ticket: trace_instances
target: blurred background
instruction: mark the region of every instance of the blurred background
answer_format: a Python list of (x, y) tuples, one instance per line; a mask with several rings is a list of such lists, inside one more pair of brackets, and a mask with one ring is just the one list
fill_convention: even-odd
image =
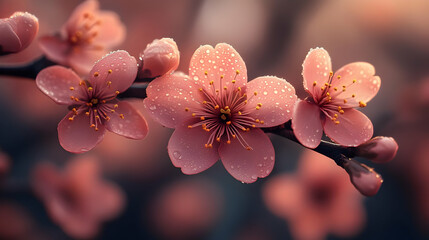
[[(177, 43), (182, 56), (179, 70), (187, 72), (189, 61), (195, 49), (204, 44), (229, 43), (238, 51), (246, 63), (250, 79), (267, 74), (284, 78), (295, 86), (298, 97), (306, 97), (302, 84), (301, 65), (310, 48), (325, 47), (331, 56), (334, 70), (353, 61), (364, 61), (372, 63), (382, 80), (380, 92), (363, 111), (373, 122), (376, 136), (393, 136), (399, 144), (398, 155), (391, 163), (378, 165), (359, 159), (376, 169), (385, 180), (377, 196), (366, 198), (333, 183), (346, 182), (346, 188), (353, 188), (344, 171), (328, 159), (309, 153), (297, 144), (277, 136), (270, 136), (276, 151), (276, 162), (272, 175), (253, 184), (243, 184), (231, 177), (220, 163), (198, 175), (186, 176), (171, 164), (166, 149), (172, 131), (150, 120), (143, 107), (141, 99), (132, 102), (148, 118), (150, 134), (143, 141), (134, 141), (108, 133), (102, 143), (89, 153), (78, 155), (82, 159), (89, 158), (100, 166), (100, 179), (118, 187), (123, 198), (122, 211), (111, 218), (102, 220), (96, 234), (91, 236), (77, 236), (64, 231), (64, 226), (51, 218), (43, 201), (33, 193), (32, 187), (37, 176), (33, 172), (39, 164), (48, 162), (57, 166), (60, 175), (76, 157), (62, 149), (58, 142), (56, 127), (67, 111), (65, 107), (57, 105), (37, 89), (34, 80), (22, 79), (0, 76), (0, 239), (72, 239), (79, 238), (104, 239), (279, 239), (429, 239), (429, 0), (175, 0), (120, 0), (100, 0), (100, 8), (117, 12), (128, 29), (126, 40), (118, 49), (128, 50), (136, 58), (153, 39), (171, 36)], [(39, 17), (40, 36), (57, 32), (81, 0), (0, 0), (0, 18), (9, 17), (14, 11), (27, 11)], [(0, 58), (1, 65), (26, 62), (39, 57), (42, 53), (35, 42), (22, 53)], [(326, 162), (332, 170), (312, 169), (313, 164), (303, 164), (308, 158)], [(340, 174), (341, 180), (335, 180), (326, 186), (311, 184), (333, 176), (330, 170)], [(352, 203), (341, 208), (332, 207), (345, 202)], [(303, 211), (290, 215), (291, 208)], [(318, 181), (305, 176), (317, 176)]]

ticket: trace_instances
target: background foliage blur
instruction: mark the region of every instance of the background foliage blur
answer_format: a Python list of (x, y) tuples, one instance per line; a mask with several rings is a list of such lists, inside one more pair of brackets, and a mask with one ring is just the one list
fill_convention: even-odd
[[(140, 0), (100, 0), (100, 8), (117, 12), (127, 27), (127, 39), (119, 49), (127, 50), (136, 58), (153, 39), (171, 36), (177, 43), (182, 56), (179, 70), (186, 72), (191, 55), (197, 47), (203, 44), (229, 43), (240, 53), (246, 63), (250, 79), (263, 75), (274, 75), (284, 78), (295, 86), (299, 97), (306, 97), (302, 86), (301, 65), (310, 47), (324, 47), (331, 54), (334, 70), (352, 61), (367, 61), (374, 65), (382, 81), (380, 92), (363, 111), (373, 122), (376, 135), (393, 136), (400, 146), (397, 157), (390, 163), (377, 166), (368, 162), (382, 175), (385, 181), (378, 195), (363, 200), (366, 217), (363, 229), (349, 239), (423, 239), (429, 237), (429, 127), (429, 1), (423, 0), (240, 0)], [(277, 175), (296, 172), (303, 148), (283, 138), (271, 136), (276, 152), (276, 163), (272, 175), (248, 186), (232, 178), (220, 163), (201, 174), (187, 177), (171, 164), (166, 149), (171, 130), (162, 127), (148, 118), (150, 130), (148, 137), (142, 141), (133, 141), (109, 133), (100, 145), (82, 157), (96, 158), (102, 167), (105, 178), (118, 184), (126, 194), (126, 204), (122, 213), (116, 218), (105, 223), (99, 233), (99, 239), (291, 239), (290, 227), (285, 220), (270, 211), (265, 204), (262, 193), (265, 185)], [(68, 110), (55, 104), (37, 89), (34, 81), (0, 76), (0, 149), (9, 159), (11, 167), (4, 175), (0, 170), (0, 239), (70, 239), (67, 235), (51, 221), (42, 203), (35, 197), (30, 188), (34, 166), (42, 162), (50, 162), (63, 167), (74, 156), (61, 148), (58, 142), (56, 126)], [(39, 17), (40, 28), (39, 37), (59, 30), (79, 1), (53, 0), (0, 0), (0, 18), (9, 17), (14, 11), (27, 11)], [(34, 42), (28, 49), (16, 55), (1, 57), (0, 64), (7, 64), (30, 61), (42, 54)], [(142, 101), (137, 99), (134, 103), (144, 114)], [(328, 235), (327, 239), (339, 239), (333, 235)]]

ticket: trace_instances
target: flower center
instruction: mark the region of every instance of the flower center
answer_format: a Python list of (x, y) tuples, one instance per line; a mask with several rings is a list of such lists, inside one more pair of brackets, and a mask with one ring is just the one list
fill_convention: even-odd
[[(86, 12), (81, 17), (81, 19), (78, 19), (75, 24), (75, 28), (69, 32), (69, 40), (71, 44), (76, 46), (81, 45), (91, 45), (96, 37), (98, 36), (98, 30), (101, 23), (100, 19), (97, 18), (94, 14)], [(102, 46), (92, 46), (97, 50), (102, 49)]]
[[(84, 114), (89, 117), (89, 126), (97, 131), (99, 130), (99, 124), (103, 125), (103, 121), (110, 121), (112, 114), (116, 114), (119, 118), (123, 119), (125, 118), (124, 114), (116, 113), (119, 105), (111, 101), (117, 98), (117, 95), (121, 92), (110, 90), (112, 83), (113, 82), (108, 80), (109, 76), (114, 71), (108, 70), (106, 75), (104, 75), (106, 79), (98, 81), (93, 81), (97, 84), (92, 85), (88, 80), (83, 80), (78, 84), (82, 91), (77, 91), (76, 94), (81, 98), (75, 97), (77, 95), (70, 95), (71, 100), (75, 101), (77, 105), (73, 105), (69, 108), (72, 108), (73, 116), (69, 117), (69, 121), (73, 121), (75, 117), (79, 114)], [(73, 86), (69, 88), (71, 92), (74, 93), (76, 89)], [(93, 76), (97, 78), (101, 75), (96, 71)]]
[[(240, 72), (237, 70), (234, 78), (228, 88), (224, 82), (225, 80), (223, 75), (220, 76), (219, 83), (219, 88), (217, 89), (213, 81), (209, 81), (210, 87), (207, 89), (203, 87), (199, 89), (204, 99), (197, 109), (193, 109), (185, 108), (185, 111), (191, 112), (191, 115), (195, 120), (194, 124), (188, 125), (188, 128), (200, 127), (207, 132), (211, 132), (207, 142), (204, 146), (207, 148), (212, 148), (214, 141), (221, 142), (223, 140), (229, 145), (233, 139), (237, 139), (242, 146), (248, 150), (252, 150), (252, 148), (245, 140), (242, 135), (243, 132), (248, 132), (252, 128), (256, 128), (255, 123), (259, 123), (263, 124), (263, 122), (250, 116), (251, 111), (260, 109), (263, 104), (258, 103), (255, 109), (248, 106), (248, 100), (258, 93), (255, 92), (252, 96), (248, 98), (247, 93), (239, 87), (235, 85), (237, 76)], [(207, 72), (204, 73), (207, 77)]]

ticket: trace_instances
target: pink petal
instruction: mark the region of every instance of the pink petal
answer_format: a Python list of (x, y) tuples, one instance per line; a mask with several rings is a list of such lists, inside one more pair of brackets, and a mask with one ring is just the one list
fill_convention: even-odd
[[(250, 116), (256, 119), (263, 120), (264, 124), (257, 123), (257, 126), (262, 127), (270, 127), (279, 125), (291, 119), (294, 106), (296, 99), (295, 90), (293, 86), (286, 81), (286, 80), (271, 76), (266, 76), (264, 77), (259, 77), (251, 81), (247, 85), (247, 94), (252, 97), (249, 97), (247, 106), (251, 108), (251, 112)], [(255, 110), (259, 103), (263, 105), (258, 110)], [(257, 95), (253, 95), (255, 91)]]
[(177, 126), (168, 143), (168, 152), (171, 160), (174, 166), (181, 168), (182, 172), (186, 174), (196, 174), (206, 170), (219, 160), (219, 155), (217, 151), (219, 144), (215, 141), (212, 148), (204, 148), (207, 142), (211, 133), (206, 132), (201, 128), (194, 128), (190, 129), (185, 126)]
[[(105, 125), (108, 130), (117, 134), (128, 138), (137, 139), (143, 139), (147, 135), (148, 129), (147, 123), (141, 113), (130, 104), (126, 102), (117, 101), (118, 106), (119, 107), (115, 108), (115, 113), (109, 115), (111, 120), (105, 122)], [(120, 118), (118, 114), (123, 114), (124, 119)]]
[(104, 219), (110, 219), (118, 215), (123, 208), (125, 204), (125, 195), (117, 185), (109, 182), (104, 182), (103, 185), (99, 186), (97, 194), (97, 198), (95, 202), (94, 208), (97, 213), (98, 217)]
[(137, 73), (137, 63), (134, 57), (130, 56), (128, 52), (121, 50), (113, 52), (103, 58), (95, 64), (90, 73), (89, 82), (97, 88), (105, 89), (106, 94), (109, 93), (113, 93), (116, 91), (123, 92), (129, 88), (135, 80)]
[(75, 32), (77, 27), (79, 27), (78, 23), (82, 20), (85, 13), (89, 13), (93, 14), (98, 12), (99, 6), (99, 2), (96, 0), (88, 0), (84, 1), (75, 8), (73, 12), (70, 16), (68, 20), (63, 27), (63, 31)]
[(32, 179), (31, 183), (33, 188), (35, 192), (40, 198), (44, 199), (48, 199), (53, 195), (57, 194), (60, 184), (62, 180), (60, 175), (56, 167), (49, 163), (42, 163), (38, 164), (34, 170)]
[[(305, 59), (303, 63), (303, 69), (302, 73), (304, 81), (304, 89), (310, 93), (313, 97), (321, 95), (320, 89), (325, 83), (329, 81), (330, 72), (332, 71), (332, 66), (330, 57), (328, 53), (325, 49), (321, 48), (316, 48), (310, 50)], [(316, 82), (316, 86), (313, 86), (314, 82)]]
[(56, 102), (60, 104), (64, 104), (69, 105), (75, 104), (71, 97), (83, 98), (86, 94), (79, 84), (81, 80), (77, 74), (70, 69), (60, 66), (52, 66), (42, 70), (36, 77), (36, 84), (39, 89), (48, 96)]
[(125, 40), (126, 32), (126, 28), (124, 24), (120, 20), (119, 16), (115, 12), (109, 11), (100, 11), (98, 15), (101, 22), (99, 30), (97, 31), (99, 34), (94, 41), (95, 41), (99, 44), (103, 45), (104, 47), (109, 48), (116, 46), (120, 44)]
[(38, 32), (39, 26), (38, 19), (33, 15), (29, 13), (20, 12), (16, 12), (8, 19), (11, 26), (18, 37), (20, 41), (21, 46), (19, 50), (21, 50), (29, 46), (34, 39)]
[(89, 48), (75, 47), (70, 50), (69, 55), (65, 58), (67, 58), (67, 65), (74, 69), (77, 73), (83, 76), (87, 77), (96, 62), (106, 55), (107, 51), (103, 50), (96, 50)]
[(274, 165), (275, 155), (273, 146), (267, 135), (260, 129), (256, 128), (248, 132), (242, 132), (241, 134), (245, 140), (253, 150), (248, 150), (242, 146), (237, 139), (232, 140), (230, 145), (225, 142), (222, 142), (219, 148), (219, 154), (223, 164), (229, 173), (238, 180), (247, 183), (252, 183), (256, 181), (258, 177), (263, 178), (270, 174)]
[(7, 20), (8, 19), (0, 19), (0, 55), (9, 53), (14, 52), (18, 52), (21, 48), (21, 43), (18, 36), (17, 35), (12, 28)]
[(320, 115), (321, 111), (317, 105), (303, 100), (298, 100), (295, 105), (292, 121), (292, 128), (296, 137), (300, 143), (304, 146), (312, 149), (317, 147), (320, 143), (322, 137), (323, 129)]
[(169, 38), (163, 38), (161, 39), (155, 39), (152, 43), (148, 44), (146, 48), (140, 57), (141, 63), (138, 74), (140, 78), (152, 78), (161, 76), (165, 74), (168, 74), (176, 70), (179, 64), (180, 54), (177, 45), (173, 39)]
[(99, 130), (95, 132), (94, 128), (90, 128), (90, 124), (89, 117), (83, 114), (76, 115), (73, 121), (68, 120), (72, 115), (73, 117), (73, 112), (71, 112), (58, 124), (58, 135), (61, 146), (66, 150), (70, 152), (76, 153), (80, 153), (88, 151), (95, 147), (104, 138), (105, 129), (103, 125), (98, 126)]
[[(199, 86), (195, 85), (189, 78), (189, 76), (179, 73), (174, 73), (170, 75), (165, 75), (154, 80), (148, 86), (146, 91), (148, 97), (144, 100), (144, 104), (153, 118), (166, 127), (174, 128), (176, 125), (181, 124), (186, 120), (192, 118), (192, 110), (201, 108), (201, 104), (202, 98), (199, 91)], [(189, 107), (189, 112), (184, 110)]]
[(327, 119), (325, 122), (324, 127), (325, 134), (334, 141), (342, 145), (347, 146), (357, 146), (367, 141), (372, 137), (373, 133), (373, 126), (369, 118), (358, 110), (350, 108), (351, 109), (344, 109), (344, 114), (338, 114), (338, 118), (339, 124), (336, 124), (332, 121)]
[[(338, 96), (342, 99), (347, 98), (349, 107), (355, 107), (359, 106), (359, 102), (367, 103), (369, 101), (377, 94), (380, 88), (381, 82), (380, 78), (378, 76), (374, 76), (375, 72), (375, 68), (370, 64), (366, 62), (354, 62), (346, 65), (339, 69), (334, 75), (332, 83), (333, 87), (337, 86), (338, 88), (346, 85), (346, 91), (341, 93), (342, 94)], [(352, 80), (356, 80), (355, 84)], [(351, 95), (355, 95), (354, 99)], [(340, 76), (340, 79), (337, 78)]]
[(190, 78), (198, 82), (204, 87), (209, 88), (209, 82), (214, 80), (214, 85), (217, 89), (220, 88), (220, 83), (221, 77), (223, 75), (222, 86), (230, 86), (232, 80), (236, 80), (235, 86), (244, 86), (247, 82), (247, 70), (244, 61), (235, 49), (231, 46), (225, 43), (221, 43), (216, 45), (215, 49), (209, 45), (202, 46), (197, 49), (191, 59), (189, 70)]
[(69, 65), (68, 62), (68, 55), (71, 50), (71, 46), (66, 42), (55, 36), (44, 36), (39, 39), (39, 46), (48, 59), (59, 64), (65, 65)]

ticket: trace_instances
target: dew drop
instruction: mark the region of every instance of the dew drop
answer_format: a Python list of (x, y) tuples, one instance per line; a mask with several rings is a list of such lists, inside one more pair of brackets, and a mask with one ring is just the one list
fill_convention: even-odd
[(152, 105), (148, 108), (153, 111), (154, 110), (156, 110), (156, 106), (154, 105)]
[(262, 93), (265, 95), (269, 94), (265, 91)]
[(174, 151), (173, 153), (173, 157), (178, 160), (181, 160), (182, 158), (182, 156), (180, 152), (178, 151)]
[(257, 176), (256, 175), (252, 175), (251, 178), (253, 180), (257, 180)]

